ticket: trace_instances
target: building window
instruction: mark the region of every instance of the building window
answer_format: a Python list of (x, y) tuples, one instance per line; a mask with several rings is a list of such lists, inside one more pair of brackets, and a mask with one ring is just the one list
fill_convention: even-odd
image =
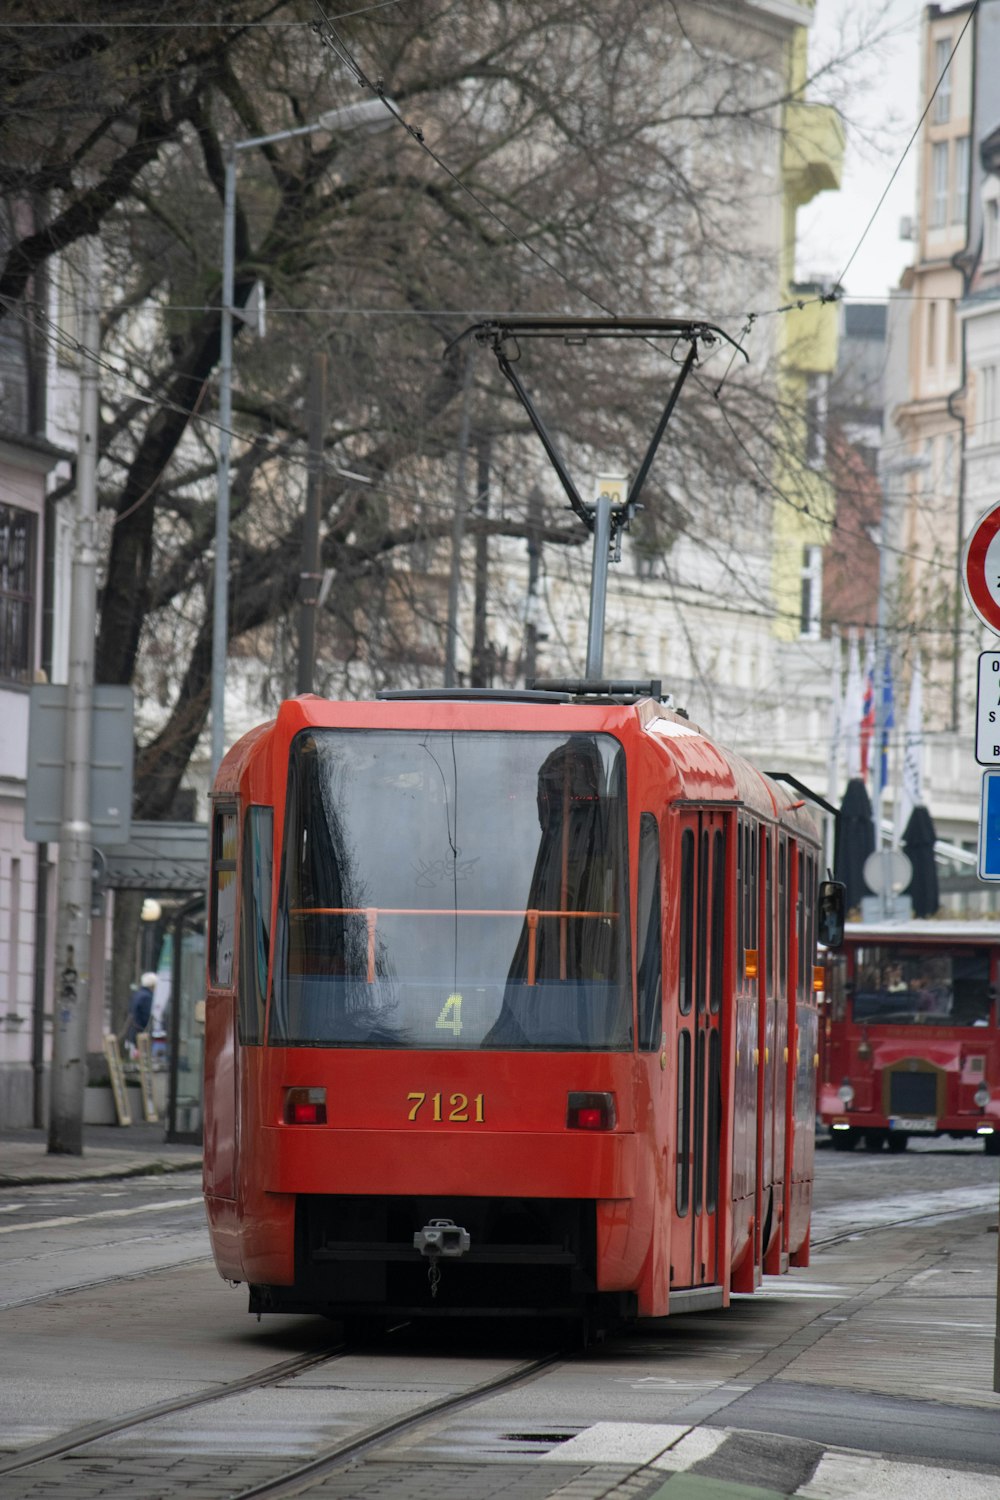
[(800, 635), (804, 638), (819, 639), (820, 631), (822, 570), (822, 549), (818, 546), (810, 545), (803, 548), (801, 575)]
[(947, 141), (932, 144), (931, 167), (931, 185), (929, 221), (930, 228), (941, 227), (947, 223), (949, 194), (948, 167), (949, 146)]
[(992, 263), (1000, 261), (1000, 199), (993, 197), (984, 201), (984, 237), (983, 258), (986, 263)]
[(36, 518), (32, 513), (0, 503), (0, 679), (17, 682), (31, 681), (33, 663), (34, 571)]
[(811, 468), (818, 469), (824, 465), (826, 458), (826, 436), (827, 414), (828, 377), (825, 373), (808, 375), (806, 393), (806, 462)]
[(967, 135), (955, 139), (955, 153), (951, 220), (952, 224), (965, 224), (967, 216), (968, 202), (969, 152), (970, 141)]
[(951, 117), (952, 89), (952, 76), (949, 64), (952, 50), (952, 42), (950, 37), (936, 39), (934, 50), (934, 68), (931, 86), (938, 85), (934, 101), (933, 121), (938, 124), (948, 123)]

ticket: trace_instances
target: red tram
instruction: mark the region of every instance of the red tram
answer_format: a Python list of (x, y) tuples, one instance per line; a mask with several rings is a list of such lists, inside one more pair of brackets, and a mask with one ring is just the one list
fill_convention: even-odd
[(348, 1321), (398, 1316), (528, 1313), (617, 1319), (724, 1305), (769, 1273), (808, 1263), (818, 1025), (813, 969), (819, 884), (817, 833), (799, 801), (662, 704), (649, 687), (577, 684), (577, 692), (382, 694), (376, 702), (289, 701), (226, 755), (213, 790), (206, 1064), (205, 1192), (214, 1256), (222, 1277), (250, 1285), (250, 1311), (320, 1311)]
[(850, 1151), (862, 1140), (868, 1150), (904, 1151), (910, 1136), (980, 1137), (988, 1154), (1000, 1154), (1000, 1036), (997, 1009), (1000, 926), (986, 923), (913, 920), (900, 923), (846, 925), (843, 949), (828, 956), (819, 1105), (819, 1121), (830, 1128), (835, 1148)]

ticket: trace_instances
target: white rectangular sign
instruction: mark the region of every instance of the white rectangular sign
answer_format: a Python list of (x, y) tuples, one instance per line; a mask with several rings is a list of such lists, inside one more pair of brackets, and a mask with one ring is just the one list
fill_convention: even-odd
[(981, 765), (1000, 765), (1000, 652), (982, 652), (979, 657), (977, 698), (975, 759)]

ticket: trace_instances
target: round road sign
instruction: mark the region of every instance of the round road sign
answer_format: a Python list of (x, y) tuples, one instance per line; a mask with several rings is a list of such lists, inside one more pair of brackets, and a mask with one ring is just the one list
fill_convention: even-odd
[(980, 621), (990, 629), (1000, 635), (1000, 505), (995, 505), (980, 517), (967, 540), (963, 555), (962, 577), (968, 601)]

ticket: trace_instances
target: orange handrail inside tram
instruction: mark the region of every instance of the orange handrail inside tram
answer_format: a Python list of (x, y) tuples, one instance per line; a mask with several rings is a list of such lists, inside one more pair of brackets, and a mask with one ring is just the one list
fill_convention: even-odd
[[(380, 915), (513, 917), (527, 922), (529, 935), (527, 984), (532, 987), (535, 983), (537, 925), (540, 918), (582, 918), (587, 919), (616, 918), (619, 914), (615, 911), (587, 911), (528, 909), (397, 908), (355, 907), (346, 908), (328, 907), (296, 907), (291, 909), (291, 915), (365, 915), (368, 932), (367, 983), (372, 984), (375, 980), (375, 939), (377, 920)], [(565, 977), (564, 969), (565, 959), (561, 953), (561, 977)]]

